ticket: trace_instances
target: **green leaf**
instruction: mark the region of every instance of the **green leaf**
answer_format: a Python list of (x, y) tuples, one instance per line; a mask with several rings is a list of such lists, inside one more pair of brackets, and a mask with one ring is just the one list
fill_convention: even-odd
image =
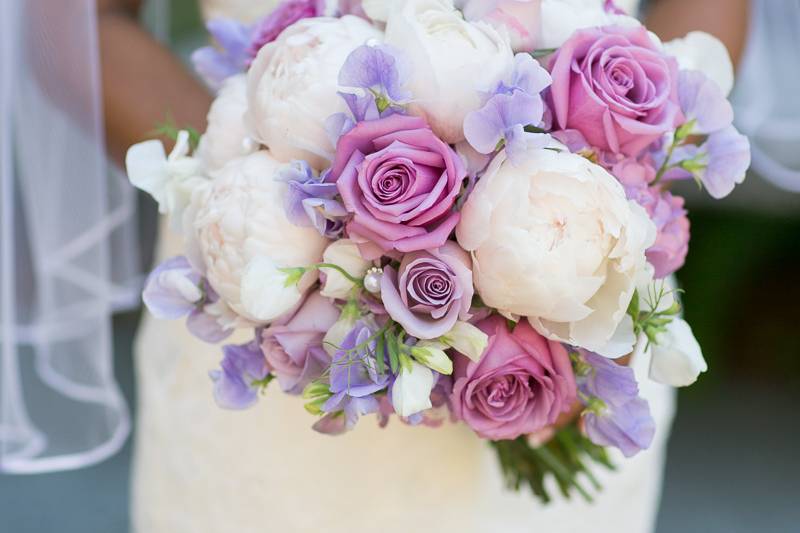
[(393, 374), (397, 374), (400, 365), (399, 361), (399, 357), (400, 353), (398, 339), (394, 333), (390, 331), (391, 332), (387, 332), (388, 349), (390, 362), (390, 367)]
[(385, 351), (385, 337), (386, 333), (382, 333), (377, 336), (376, 342), (376, 346), (375, 355), (376, 367), (378, 374), (382, 375), (385, 374), (385, 363), (384, 359)]
[(537, 49), (530, 52), (530, 55), (535, 59), (539, 59), (547, 56), (552, 54), (558, 50), (557, 48), (545, 48), (541, 49)]

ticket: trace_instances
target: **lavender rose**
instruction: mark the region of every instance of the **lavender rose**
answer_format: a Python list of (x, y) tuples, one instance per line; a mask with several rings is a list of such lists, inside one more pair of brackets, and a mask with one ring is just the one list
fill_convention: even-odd
[(604, 151), (621, 152), (627, 155), (635, 155), (683, 121), (677, 93), (678, 67), (675, 59), (664, 54), (655, 44), (644, 27), (632, 28), (611, 26), (578, 30), (556, 53), (551, 60), (550, 69), (553, 80), (549, 97), (557, 128), (579, 130), (591, 145)]
[(449, 241), (438, 250), (407, 254), (403, 258), (397, 271), (390, 266), (385, 267), (381, 285), (381, 296), (387, 312), (397, 322), (412, 336), (422, 339), (433, 339), (446, 334), (451, 330), (458, 320), (468, 320), (473, 293), (472, 275), (469, 256), (455, 243)]
[(560, 414), (568, 410), (576, 399), (576, 382), (566, 349), (559, 343), (545, 339), (525, 321), (519, 322), (511, 333), (503, 317), (493, 316), (479, 323), (478, 327), (489, 335), (489, 343), (481, 359), (476, 363), (458, 354), (454, 361), (454, 382), (451, 400), (454, 415), (468, 424), (480, 437), (494, 440), (513, 439), (542, 429), (554, 423)]
[(460, 158), (450, 147), (434, 135), (422, 118), (399, 115), (392, 115), (381, 119), (361, 122), (339, 139), (329, 179), (336, 181), (346, 208), (354, 216), (347, 226), (350, 238), (357, 243), (365, 259), (375, 259), (387, 252), (394, 250), (404, 253), (437, 248), (443, 245), (459, 221), (459, 215), (453, 207), (466, 173)]
[(330, 358), (322, 347), (324, 336), (339, 318), (339, 310), (326, 298), (315, 292), (310, 295), (290, 318), (264, 329), (261, 335), (261, 348), (266, 358), (267, 365), (273, 375), (275, 375), (284, 391), (291, 394), (300, 394), (308, 383), (319, 376), (330, 362)]
[(262, 47), (276, 39), (283, 30), (301, 19), (322, 16), (325, 10), (325, 0), (286, 0), (256, 25), (253, 38), (248, 51), (250, 60), (254, 59)]

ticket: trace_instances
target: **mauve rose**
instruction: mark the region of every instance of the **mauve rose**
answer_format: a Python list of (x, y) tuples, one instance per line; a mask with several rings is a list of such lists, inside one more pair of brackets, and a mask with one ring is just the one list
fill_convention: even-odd
[(468, 254), (452, 241), (448, 242), (437, 250), (410, 253), (404, 256), (397, 271), (391, 266), (385, 267), (381, 283), (381, 297), (387, 313), (411, 335), (421, 339), (434, 339), (446, 334), (450, 331), (458, 320), (466, 320), (470, 319), (469, 310), (474, 292), (472, 281), (471, 262)]
[(555, 125), (561, 129), (574, 129), (580, 131), (591, 145), (602, 150), (635, 155), (666, 133), (679, 125), (683, 118), (679, 105), (677, 92), (678, 66), (675, 59), (664, 54), (654, 42), (644, 27), (633, 28), (611, 26), (579, 30), (556, 52), (549, 63), (553, 81), (548, 98), (555, 115)]
[(476, 363), (459, 354), (454, 359), (453, 388), (451, 402), (454, 415), (469, 425), (480, 437), (493, 440), (505, 440), (536, 432), (554, 423), (560, 414), (569, 410), (577, 396), (575, 379), (567, 351), (560, 343), (546, 340), (525, 321), (519, 322), (511, 333), (505, 319), (496, 315), (479, 323), (478, 327), (489, 336), (489, 343), (480, 360)]
[(443, 245), (459, 221), (459, 213), (455, 211), (454, 204), (466, 174), (461, 158), (446, 144), (437, 138), (422, 118), (396, 114), (381, 119), (361, 122), (338, 140), (336, 155), (328, 180), (336, 181), (346, 208), (354, 216), (346, 227), (350, 238), (357, 243), (365, 259), (375, 259), (393, 250), (405, 253), (436, 248)]
[(337, 321), (340, 313), (337, 307), (328, 299), (315, 292), (309, 296), (291, 316), (263, 330), (261, 334), (261, 348), (266, 358), (268, 367), (272, 374), (276, 376), (283, 390), (288, 393), (299, 395), (308, 383), (319, 376), (331, 361), (322, 346), (324, 335)]
[(323, 16), (325, 8), (325, 0), (285, 0), (268, 15), (257, 23), (254, 30), (254, 36), (248, 51), (250, 60), (254, 59), (262, 47), (276, 39), (283, 30), (301, 19)]

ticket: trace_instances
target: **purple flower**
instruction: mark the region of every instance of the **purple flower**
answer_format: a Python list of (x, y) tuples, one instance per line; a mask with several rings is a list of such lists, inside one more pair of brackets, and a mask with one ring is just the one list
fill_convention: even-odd
[(734, 113), (731, 105), (717, 84), (700, 71), (684, 70), (679, 73), (678, 93), (680, 105), (687, 121), (695, 121), (694, 126), (691, 131), (697, 134), (708, 134), (725, 129), (733, 123)]
[(707, 140), (700, 148), (703, 156), (700, 160), (702, 167), (695, 173), (711, 196), (716, 199), (721, 199), (731, 193), (735, 185), (743, 182), (751, 161), (749, 139), (738, 132), (734, 126), (728, 126), (727, 128), (709, 135)]
[(262, 47), (276, 39), (284, 29), (302, 19), (322, 16), (325, 11), (325, 0), (285, 0), (268, 15), (256, 24), (253, 37), (247, 51), (249, 59), (254, 59)]
[(289, 220), (296, 225), (306, 227), (314, 227), (322, 235), (328, 238), (336, 238), (340, 235), (344, 227), (344, 220), (347, 216), (347, 212), (340, 202), (335, 199), (338, 191), (335, 183), (326, 183), (324, 175), (317, 178), (308, 163), (304, 161), (294, 161), (282, 171), (279, 176), (289, 184), (289, 189), (285, 199), (285, 209)]
[(374, 395), (388, 387), (391, 377), (388, 373), (380, 374), (377, 369), (375, 356), (385, 358), (385, 354), (376, 354), (377, 342), (373, 337), (377, 328), (360, 321), (344, 339), (341, 346), (334, 355), (329, 374), (331, 396), (322, 406), (323, 411), (331, 415), (322, 426), (330, 425), (337, 413), (344, 413), (344, 427), (349, 430), (353, 428), (361, 415), (378, 412), (380, 403)]
[(472, 281), (471, 262), (468, 255), (456, 244), (450, 241), (437, 250), (410, 253), (404, 256), (397, 271), (391, 266), (385, 267), (381, 283), (381, 297), (387, 313), (404, 328), (408, 334), (421, 339), (435, 339), (449, 332), (458, 320), (466, 321), (470, 318), (469, 311), (474, 291)]
[(682, 267), (687, 256), (690, 237), (690, 224), (684, 205), (684, 199), (673, 195), (667, 191), (661, 191), (658, 187), (632, 188), (625, 187), (629, 197), (644, 207), (657, 229), (656, 241), (646, 252), (647, 260), (654, 266), (656, 278), (663, 278), (673, 273)]
[(540, 94), (551, 82), (549, 74), (528, 54), (516, 54), (515, 59), (515, 67), (510, 79), (501, 82), (482, 108), (467, 114), (464, 123), (464, 132), (468, 143), (480, 153), (489, 154), (495, 151), (504, 142), (509, 159), (513, 162), (529, 149), (546, 146), (548, 138), (545, 134), (524, 132), (525, 125), (539, 126), (544, 115), (544, 104)]
[(243, 345), (228, 345), (223, 347), (224, 358), (221, 363), (221, 370), (210, 371), (210, 376), (214, 383), (214, 397), (219, 406), (226, 409), (245, 409), (253, 405), (257, 400), (260, 386), (258, 382), (263, 382), (269, 374), (265, 358), (256, 340)]
[(330, 363), (330, 358), (325, 351), (322, 344), (325, 335), (339, 318), (339, 309), (328, 299), (315, 292), (308, 296), (292, 316), (263, 330), (260, 335), (260, 346), (271, 372), (278, 380), (285, 393), (300, 394), (308, 383), (321, 376)]
[(162, 319), (175, 319), (187, 317), (187, 327), (192, 334), (209, 343), (219, 342), (231, 334), (232, 330), (221, 328), (215, 315), (209, 312), (209, 307), (218, 302), (218, 296), (204, 279), (191, 266), (186, 257), (179, 256), (169, 259), (161, 264), (148, 276), (143, 293), (143, 300), (149, 311), (156, 317)]
[(195, 51), (191, 57), (195, 69), (208, 85), (215, 90), (220, 88), (222, 84), (227, 78), (246, 71), (251, 59), (248, 49), (251, 42), (253, 29), (236, 21), (227, 19), (218, 19), (207, 22), (207, 29), (218, 46), (206, 46)]
[(394, 250), (404, 253), (437, 248), (444, 244), (459, 221), (459, 213), (454, 210), (455, 202), (466, 174), (461, 158), (432, 132), (423, 119), (396, 114), (376, 120), (361, 122), (339, 139), (329, 179), (336, 182), (346, 208), (354, 216), (346, 226), (350, 238), (357, 243), (363, 256), (369, 261)]
[(581, 399), (588, 407), (583, 416), (586, 432), (591, 441), (598, 445), (618, 447), (627, 458), (650, 446), (655, 432), (655, 423), (650, 413), (648, 403), (640, 397), (634, 373), (630, 367), (620, 365), (609, 359), (586, 351), (581, 356), (589, 368), (584, 375), (579, 375), (577, 380)]
[(603, 151), (620, 152), (626, 155), (636, 155), (683, 121), (677, 93), (678, 66), (675, 59), (665, 54), (653, 41), (644, 27), (631, 28), (611, 26), (579, 30), (556, 52), (550, 62), (550, 69), (553, 81), (549, 95), (557, 129), (574, 129), (580, 131), (591, 145)]

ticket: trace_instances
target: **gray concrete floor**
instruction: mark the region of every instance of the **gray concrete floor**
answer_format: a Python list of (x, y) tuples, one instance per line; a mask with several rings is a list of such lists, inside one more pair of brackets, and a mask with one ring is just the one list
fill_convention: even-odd
[[(726, 384), (697, 396), (683, 397), (670, 446), (664, 495), (657, 533), (790, 533), (800, 531), (800, 459), (800, 434), (796, 409), (796, 392), (757, 385)], [(0, 476), (0, 533), (124, 533), (128, 531), (130, 442), (122, 452), (100, 465), (80, 471), (39, 476)], [(127, 394), (132, 400), (133, 382), (130, 348), (136, 324), (135, 316), (127, 315), (116, 320), (117, 354), (117, 371)]]

